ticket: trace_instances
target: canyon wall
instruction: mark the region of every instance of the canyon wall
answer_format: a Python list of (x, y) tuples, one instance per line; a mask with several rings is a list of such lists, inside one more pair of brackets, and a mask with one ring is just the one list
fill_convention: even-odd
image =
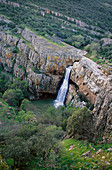
[(96, 134), (96, 138), (99, 134), (103, 134), (103, 138), (104, 142), (112, 142), (112, 76), (109, 76), (107, 80), (105, 82), (101, 89), (101, 92), (97, 95), (95, 103), (93, 112), (94, 120), (94, 130)]
[[(71, 71), (69, 88), (68, 90), (67, 101), (68, 103), (74, 98), (78, 99), (76, 98), (78, 91), (85, 96), (90, 102), (94, 104), (94, 108), (93, 112), (94, 118), (94, 129), (95, 133), (101, 131), (104, 133), (111, 132), (112, 130), (112, 77), (107, 75), (104, 71), (101, 66), (98, 65), (93, 61), (85, 57), (86, 52), (75, 48), (64, 43), (57, 44), (43, 37), (39, 36), (32, 32), (27, 29), (22, 31), (18, 28), (18, 35), (13, 35), (4, 31), (0, 31), (0, 62), (7, 74), (23, 79), (29, 83), (29, 89), (35, 97), (37, 99), (42, 95), (46, 93), (56, 95), (62, 82), (64, 75), (66, 66), (74, 65)], [(77, 106), (80, 107), (80, 105)]]
[(1, 31), (0, 34), (0, 61), (3, 66), (5, 71), (15, 76), (25, 80), (28, 82), (30, 91), (38, 98), (40, 96), (44, 93), (58, 94), (57, 93), (59, 87), (64, 75), (65, 69), (67, 66), (72, 65), (75, 61), (79, 61), (84, 52), (68, 45), (64, 43), (60, 44), (56, 44), (50, 40), (49, 40), (37, 35), (29, 30), (25, 29), (18, 36), (7, 33)]
[(72, 82), (78, 86), (78, 91), (84, 95), (85, 95), (86, 98), (94, 104), (96, 99), (96, 97), (100, 92), (101, 88), (106, 80), (108, 79), (108, 75), (107, 77), (103, 72), (102, 68), (97, 64), (93, 61), (85, 57), (82, 57), (79, 62), (75, 62), (73, 65), (73, 67), (71, 73), (70, 80), (71, 78)]
[[(80, 107), (79, 106), (83, 107), (83, 106), (84, 104), (82, 106), (79, 101), (77, 102), (76, 103), (77, 96), (77, 92), (76, 87), (78, 87), (78, 91), (84, 95), (89, 101), (94, 104), (94, 108), (92, 112), (93, 118), (93, 129), (92, 129), (95, 135), (95, 138), (97, 138), (101, 136), (103, 136), (103, 141), (106, 142), (112, 142), (112, 75), (110, 75), (104, 74), (104, 71), (101, 66), (98, 65), (93, 61), (85, 57), (82, 57), (80, 61), (74, 63), (71, 73), (71, 77), (70, 78), (74, 84), (70, 84), (68, 93), (68, 97), (67, 100), (69, 101), (74, 98), (75, 98), (74, 102), (74, 106)], [(75, 87), (74, 85), (75, 83)]]

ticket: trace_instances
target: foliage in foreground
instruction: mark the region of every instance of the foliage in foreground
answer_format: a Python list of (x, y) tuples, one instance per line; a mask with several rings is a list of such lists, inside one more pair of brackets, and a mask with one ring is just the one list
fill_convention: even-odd
[(52, 132), (51, 134), (49, 129), (48, 129), (43, 125), (36, 126), (30, 125), (25, 125), (27, 126), (23, 126), (22, 128), (18, 130), (14, 130), (5, 135), (2, 135), (2, 137), (0, 141), (2, 143), (4, 143), (4, 145), (2, 145), (1, 152), (3, 156), (7, 161), (8, 162), (10, 162), (10, 159), (12, 159), (12, 165), (11, 163), (12, 168), (21, 168), (26, 167), (28, 163), (29, 163), (34, 159), (36, 158), (37, 162), (37, 164), (41, 164), (44, 166), (47, 160), (51, 154), (52, 150), (55, 152), (56, 139), (53, 134)]
[(9, 167), (8, 166), (1, 156), (0, 154), (0, 169), (3, 170), (9, 170)]
[(72, 116), (69, 117), (67, 122), (67, 126), (66, 128), (69, 135), (70, 133), (70, 136), (74, 136), (79, 135), (83, 137), (81, 138), (87, 137), (88, 139), (92, 139), (93, 135), (92, 137), (91, 127), (92, 129), (92, 117), (91, 112), (86, 108), (88, 107), (84, 107), (81, 109), (77, 110), (72, 113)]

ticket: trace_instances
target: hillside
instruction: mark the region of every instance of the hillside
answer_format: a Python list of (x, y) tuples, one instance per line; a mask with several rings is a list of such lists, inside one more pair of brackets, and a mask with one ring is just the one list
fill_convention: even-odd
[[(112, 31), (111, 29), (112, 27), (111, 22), (112, 18), (111, 9), (111, 1), (106, 1), (102, 0), (93, 2), (94, 1), (69, 1), (60, 1), (46, 1), (24, 1), (26, 2), (20, 1), (9, 1), (1, 0), (0, 10), (0, 14), (4, 15), (14, 22), (14, 24), (8, 26), (13, 28), (13, 31), (16, 31), (16, 27), (26, 28), (26, 27), (30, 29), (36, 33), (54, 41), (60, 43), (60, 40), (65, 42), (78, 48), (83, 48), (87, 46), (86, 50), (89, 52), (88, 57), (92, 57), (93, 60), (97, 61), (101, 64), (108, 64), (104, 67), (108, 67), (110, 65), (112, 58), (112, 42), (111, 35)], [(2, 25), (6, 26), (5, 22), (1, 20), (1, 28), (1, 29), (5, 28)], [(92, 46), (88, 47), (87, 45), (92, 43)]]
[(112, 21), (112, 0), (86, 0), (62, 0), (61, 2), (58, 0), (0, 0), (0, 169), (23, 170), (38, 170), (51, 170), (97, 169), (112, 170)]

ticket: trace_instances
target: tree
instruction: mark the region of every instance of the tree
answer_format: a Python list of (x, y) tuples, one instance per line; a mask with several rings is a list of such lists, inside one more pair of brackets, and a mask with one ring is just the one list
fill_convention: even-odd
[(14, 79), (13, 84), (10, 85), (10, 88), (13, 89), (21, 89), (22, 93), (23, 93), (24, 97), (28, 97), (29, 96), (28, 87), (28, 83), (26, 81), (22, 80), (19, 79), (19, 78), (15, 78), (17, 79)]
[(30, 162), (31, 159), (33, 159), (33, 157), (38, 158), (38, 162), (36, 163), (40, 163), (44, 165), (45, 165), (46, 160), (48, 159), (56, 143), (56, 139), (54, 138), (52, 133), (49, 132), (44, 125), (40, 125), (36, 127), (31, 125), (24, 125), (21, 130), (18, 130), (10, 132), (3, 138), (5, 138), (4, 142), (5, 144), (3, 148), (2, 149), (2, 156), (9, 159), (10, 158), (12, 158), (14, 161), (13, 168), (23, 168), (26, 166), (26, 162)]
[(22, 110), (18, 112), (17, 119), (19, 122), (25, 121), (25, 116), (26, 114), (24, 110)]
[(44, 125), (39, 125), (37, 131), (38, 132), (29, 139), (30, 143), (32, 143), (31, 150), (32, 153), (35, 154), (37, 153), (37, 156), (40, 161), (41, 164), (41, 159), (42, 157), (42, 162), (44, 166), (46, 161), (49, 158), (51, 150), (53, 149), (55, 144), (56, 144), (56, 140), (53, 136), (52, 133), (48, 132), (50, 131), (46, 129)]
[(20, 122), (24, 121), (24, 123), (28, 123), (32, 122), (32, 124), (35, 120), (36, 121), (35, 113), (34, 115), (32, 111), (28, 111), (26, 112), (23, 110), (22, 110), (20, 111), (19, 112), (17, 116), (17, 120), (21, 121)]
[(1, 72), (0, 75), (0, 92), (2, 92), (2, 93), (6, 90), (7, 90), (9, 82), (9, 78), (5, 73)]
[(14, 162), (14, 166), (13, 164), (14, 167), (19, 167), (24, 164), (25, 164), (26, 161), (30, 160), (30, 150), (28, 145), (26, 141), (21, 137), (15, 136), (15, 133), (13, 133), (13, 135), (8, 137), (8, 139), (7, 137), (5, 141), (6, 145), (5, 148), (1, 151), (3, 151), (3, 156), (6, 158), (13, 158)]
[(9, 105), (14, 106), (19, 106), (21, 101), (22, 101), (23, 97), (23, 93), (22, 93), (21, 89), (15, 89), (17, 90), (13, 89), (8, 89), (4, 92), (3, 97), (3, 98)]
[(69, 117), (67, 123), (67, 130), (68, 134), (73, 135), (71, 136), (75, 136), (77, 134), (84, 136), (89, 136), (91, 133), (92, 117), (91, 112), (86, 108), (88, 107), (84, 107), (81, 109), (77, 110), (73, 112), (72, 116)]
[(101, 48), (99, 43), (96, 43), (92, 42), (92, 43), (86, 46), (85, 49), (86, 50), (91, 53), (97, 52), (96, 53), (101, 51)]
[(61, 106), (63, 107), (58, 107), (60, 108), (56, 109), (53, 107), (49, 107), (46, 111), (43, 116), (44, 120), (43, 118), (42, 122), (47, 123), (54, 124), (58, 126), (61, 126), (61, 124), (64, 118), (64, 111), (65, 107)]
[(22, 102), (20, 108), (24, 110), (25, 112), (27, 110), (28, 106), (30, 103), (31, 102), (27, 99), (26, 99), (22, 100)]
[(34, 115), (32, 111), (27, 111), (24, 119), (25, 119), (25, 121), (29, 123), (30, 122), (36, 121), (35, 114)]

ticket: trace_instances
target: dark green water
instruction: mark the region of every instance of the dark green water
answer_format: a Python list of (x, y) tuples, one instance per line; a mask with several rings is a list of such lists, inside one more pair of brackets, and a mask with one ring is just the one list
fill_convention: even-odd
[(37, 109), (37, 112), (41, 113), (45, 112), (48, 108), (54, 106), (54, 100), (56, 99), (52, 98), (48, 98), (46, 99), (42, 99), (35, 101), (33, 101), (31, 102), (33, 106)]

